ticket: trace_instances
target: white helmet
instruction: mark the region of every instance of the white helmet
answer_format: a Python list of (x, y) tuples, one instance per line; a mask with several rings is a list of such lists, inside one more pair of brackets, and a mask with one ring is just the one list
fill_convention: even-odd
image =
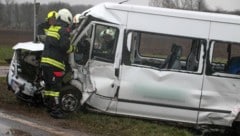
[(105, 42), (109, 42), (113, 40), (114, 38), (115, 33), (113, 29), (109, 28), (107, 29), (106, 29), (100, 33), (100, 41)]
[(64, 9), (60, 9), (58, 12), (58, 18), (63, 21), (70, 25), (72, 22), (72, 14), (68, 9), (62, 8)]
[(83, 18), (82, 14), (76, 14), (73, 18), (73, 23), (77, 24), (81, 22), (79, 21)]

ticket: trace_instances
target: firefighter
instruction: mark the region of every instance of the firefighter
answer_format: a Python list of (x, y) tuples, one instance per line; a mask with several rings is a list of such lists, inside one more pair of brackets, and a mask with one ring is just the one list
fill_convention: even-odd
[(61, 86), (62, 84), (62, 79), (64, 75), (65, 69), (65, 65), (67, 61), (68, 55), (72, 50), (71, 46), (70, 45), (70, 26), (72, 22), (72, 16), (71, 12), (67, 9), (60, 9), (58, 12), (58, 17), (56, 21), (56, 24), (51, 26), (48, 30), (48, 31), (44, 48), (42, 55), (41, 61), (41, 65), (43, 72), (43, 76), (45, 83), (45, 89), (43, 92), (43, 96), (44, 104), (46, 105), (51, 116), (55, 118), (64, 118), (66, 114), (61, 110), (60, 105), (59, 99)]
[(83, 15), (78, 13), (79, 14), (76, 14), (73, 18), (73, 24), (71, 30), (72, 28), (72, 33), (71, 34), (72, 36), (78, 32), (78, 30), (77, 30), (81, 22), (84, 17)]
[(56, 11), (52, 11), (48, 12), (46, 19), (45, 17), (45, 22), (42, 23), (38, 25), (38, 31), (37, 29), (38, 35), (38, 37), (37, 37), (39, 41), (44, 43), (46, 38), (46, 34), (50, 26), (55, 24), (56, 23), (56, 19), (58, 15)]
[(72, 28), (74, 29), (78, 27), (81, 21), (80, 22), (81, 18), (81, 14), (76, 14), (73, 18), (73, 23)]
[(99, 48), (107, 54), (111, 54), (111, 53), (113, 49), (114, 44), (115, 40), (114, 42), (115, 38), (114, 39), (115, 35), (115, 32), (112, 28), (108, 28), (106, 29), (101, 32), (100, 33), (99, 39), (100, 41), (100, 46)]

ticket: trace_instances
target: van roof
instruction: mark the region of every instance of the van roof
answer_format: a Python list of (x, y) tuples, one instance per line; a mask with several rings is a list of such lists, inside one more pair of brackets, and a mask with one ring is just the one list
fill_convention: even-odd
[(175, 9), (161, 8), (157, 7), (141, 6), (123, 4), (109, 3), (102, 3), (91, 8), (83, 13), (86, 16), (92, 16), (99, 19), (109, 22), (125, 26), (127, 30), (134, 30), (143, 31), (147, 32), (180, 36), (196, 38), (200, 38), (210, 40), (218, 40), (232, 42), (236, 42), (240, 43), (240, 16), (236, 15), (223, 14), (217, 13), (213, 13), (194, 11)]
[(88, 16), (89, 15), (111, 22), (116, 23), (120, 23), (117, 19), (113, 19), (116, 18), (111, 14), (105, 13), (110, 11), (106, 11), (108, 10), (115, 10), (129, 12), (133, 12), (147, 14), (152, 14), (156, 15), (167, 16), (185, 18), (199, 20), (211, 21), (216, 22), (222, 22), (227, 23), (240, 24), (240, 16), (236, 15), (223, 14), (219, 13), (214, 13), (195, 11), (177, 9), (173, 9), (156, 7), (145, 6), (135, 5), (122, 4), (110, 3), (102, 3), (100, 4), (95, 6), (84, 12), (88, 12)]

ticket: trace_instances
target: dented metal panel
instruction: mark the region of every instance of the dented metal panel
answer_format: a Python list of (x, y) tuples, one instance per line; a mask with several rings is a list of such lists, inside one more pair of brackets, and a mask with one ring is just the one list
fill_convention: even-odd
[(239, 79), (233, 78), (228, 78), (221, 76), (205, 76), (202, 94), (202, 98), (201, 102), (200, 109), (205, 109), (199, 113), (199, 123), (205, 123), (217, 125), (226, 125), (230, 126), (237, 115), (240, 109), (240, 88)]
[(91, 81), (96, 87), (97, 91), (96, 93), (101, 95), (102, 96), (109, 97), (113, 97), (114, 96), (116, 92), (116, 87), (118, 87), (114, 84), (115, 78), (113, 63), (101, 62), (102, 61), (91, 60), (89, 63), (89, 69)]
[[(120, 84), (119, 97), (118, 112), (125, 112), (133, 113), (139, 116), (149, 116), (155, 117), (159, 119), (163, 118), (173, 120), (177, 120), (181, 121), (186, 122), (196, 123), (200, 99), (202, 83), (203, 76), (200, 74), (188, 74), (181, 72), (167, 71), (163, 71), (140, 67), (128, 66), (122, 66), (121, 75), (121, 80)], [(136, 104), (131, 108), (127, 108), (127, 112), (125, 107), (122, 107), (120, 103), (124, 103), (127, 102), (131, 105)], [(139, 107), (135, 105), (142, 105), (142, 109), (138, 109)], [(165, 110), (157, 110), (158, 108), (161, 109), (163, 108)], [(152, 106), (155, 106), (155, 108), (151, 109)], [(175, 113), (178, 112), (178, 114)], [(185, 115), (188, 114), (188, 116)]]
[(105, 4), (101, 4), (94, 6), (94, 7), (87, 10), (82, 13), (83, 15), (88, 16), (92, 16), (96, 18), (100, 19), (113, 23), (117, 24), (121, 24), (119, 20), (115, 17), (113, 13), (106, 9)]

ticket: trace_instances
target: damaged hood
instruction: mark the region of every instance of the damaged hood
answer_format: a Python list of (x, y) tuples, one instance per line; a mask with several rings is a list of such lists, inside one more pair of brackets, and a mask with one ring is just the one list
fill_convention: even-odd
[(23, 42), (17, 43), (14, 47), (13, 45), (13, 50), (22, 49), (28, 50), (31, 51), (42, 51), (44, 48), (44, 44), (42, 43), (36, 43), (29, 41), (31, 42)]

